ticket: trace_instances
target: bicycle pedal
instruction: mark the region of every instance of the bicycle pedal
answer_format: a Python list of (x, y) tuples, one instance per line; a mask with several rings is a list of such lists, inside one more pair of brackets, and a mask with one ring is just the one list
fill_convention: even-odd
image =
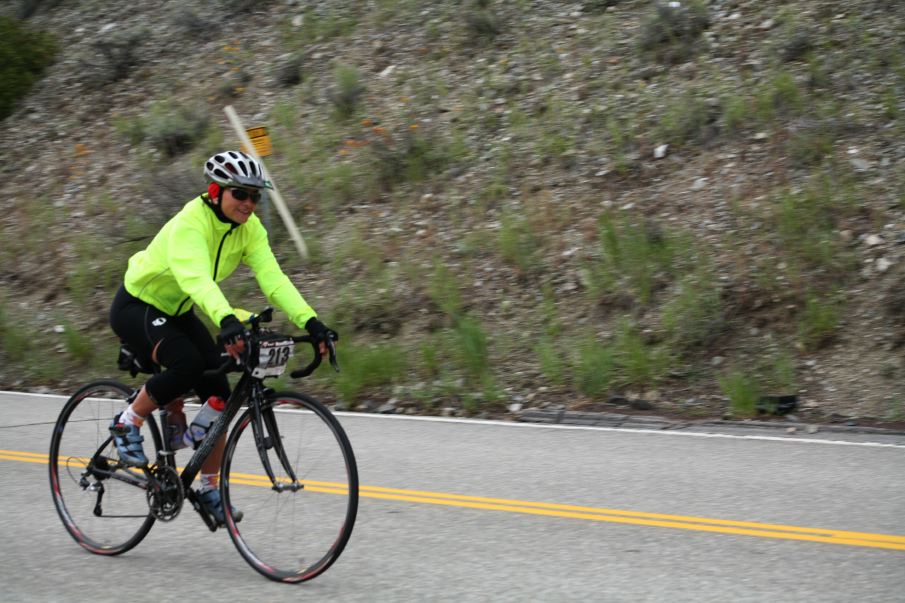
[(201, 517), (205, 524), (211, 532), (216, 532), (218, 525), (216, 519), (212, 517), (198, 499), (195, 491), (191, 489), (188, 492), (187, 498), (195, 510)]

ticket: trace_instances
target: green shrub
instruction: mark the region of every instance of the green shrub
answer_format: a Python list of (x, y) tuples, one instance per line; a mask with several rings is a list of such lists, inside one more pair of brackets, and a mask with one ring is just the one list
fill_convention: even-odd
[(7, 306), (0, 301), (0, 345), (0, 351), (6, 357), (7, 361), (15, 362), (19, 362), (23, 360), (28, 356), (30, 348), (29, 330), (25, 324), (20, 320), (16, 320), (14, 312)]
[(718, 378), (719, 385), (723, 393), (729, 398), (731, 411), (734, 415), (742, 417), (751, 417), (757, 414), (757, 404), (761, 394), (756, 378), (738, 370), (733, 370)]
[(402, 309), (406, 301), (403, 297), (402, 289), (396, 284), (396, 275), (391, 269), (382, 269), (372, 275), (366, 274), (351, 279), (337, 292), (336, 320), (343, 328), (348, 329), (392, 335), (396, 334), (403, 325), (406, 317)]
[(407, 365), (404, 351), (396, 345), (388, 344), (369, 347), (363, 347), (347, 342), (342, 345), (341, 355), (342, 371), (334, 376), (337, 390), (344, 401), (350, 404), (367, 388), (389, 385), (399, 382), (406, 374)]
[(786, 145), (788, 156), (797, 167), (805, 167), (820, 164), (824, 158), (832, 154), (835, 147), (835, 135), (832, 129), (819, 123), (816, 127), (806, 128), (796, 132), (789, 137)]
[(444, 357), (442, 353), (441, 346), (436, 337), (430, 337), (428, 340), (421, 342), (419, 346), (420, 358), (420, 369), (427, 378), (431, 379), (435, 379), (441, 375), (442, 369), (442, 365)]
[(294, 53), (287, 59), (282, 62), (278, 68), (275, 79), (280, 86), (286, 88), (301, 84), (303, 77), (304, 55), (301, 53)]
[(671, 104), (661, 118), (658, 125), (658, 138), (678, 147), (687, 142), (697, 140), (704, 134), (706, 126), (712, 122), (711, 111), (706, 102), (691, 92)]
[(838, 304), (831, 300), (827, 301), (813, 294), (807, 298), (804, 309), (799, 319), (799, 336), (804, 347), (809, 350), (818, 349), (831, 341), (839, 325), (840, 320)]
[(888, 119), (895, 120), (900, 116), (901, 112), (900, 106), (899, 106), (902, 95), (895, 87), (889, 85), (883, 92), (881, 98), (881, 103), (883, 110), (883, 116)]
[(347, 119), (351, 117), (357, 112), (361, 100), (366, 90), (360, 79), (359, 71), (353, 66), (341, 64), (336, 67), (334, 74), (335, 85), (329, 95), (331, 101), (334, 107), (334, 112), (341, 119)]
[(785, 192), (776, 198), (770, 208), (770, 217), (782, 249), (790, 255), (792, 260), (798, 260), (807, 267), (827, 270), (836, 275), (843, 276), (852, 271), (851, 256), (836, 233), (837, 223), (857, 209), (850, 207), (851, 203), (846, 197), (844, 187), (838, 182), (817, 183), (804, 191)]
[(795, 29), (789, 34), (787, 39), (780, 44), (780, 57), (783, 62), (791, 62), (803, 58), (814, 49), (816, 45), (813, 32), (800, 27)]
[(781, 351), (772, 358), (767, 373), (766, 383), (773, 388), (775, 393), (780, 394), (789, 394), (795, 392), (798, 388), (797, 384), (795, 366), (793, 357), (786, 351)]
[(608, 289), (617, 288), (624, 282), (638, 301), (644, 305), (648, 302), (658, 285), (676, 273), (681, 255), (685, 252), (682, 240), (664, 231), (655, 222), (647, 221), (640, 224), (632, 224), (628, 218), (615, 217), (605, 213), (599, 220), (599, 237), (602, 257), (598, 264), (590, 266), (592, 290), (604, 292)]
[(219, 0), (223, 8), (229, 13), (233, 15), (238, 15), (244, 13), (251, 12), (256, 9), (260, 9), (269, 3), (273, 3), (275, 0)]
[(589, 336), (577, 343), (577, 357), (572, 368), (573, 380), (579, 391), (589, 396), (600, 396), (606, 393), (611, 386), (615, 367), (615, 362), (612, 352), (609, 347), (596, 340), (594, 337)]
[(33, 16), (42, 10), (47, 11), (55, 7), (63, 1), (61, 0), (21, 0), (19, 12), (19, 18), (23, 19), (27, 19)]
[(465, 316), (457, 321), (455, 327), (456, 341), (458, 345), (459, 359), (472, 382), (485, 383), (490, 373), (489, 358), (489, 343), (487, 335), (482, 326), (477, 320), (469, 316)]
[(467, 11), (464, 16), (465, 28), (470, 41), (485, 44), (490, 44), (502, 31), (502, 26), (500, 18), (494, 13), (487, 10), (477, 2), (478, 6)]
[(546, 379), (551, 383), (558, 385), (562, 385), (564, 383), (567, 366), (562, 350), (557, 346), (555, 341), (546, 341), (535, 346), (534, 350), (539, 362), (541, 372)]
[(639, 45), (642, 50), (653, 55), (659, 61), (670, 63), (678, 63), (687, 59), (693, 54), (702, 32), (710, 26), (710, 18), (707, 6), (695, 0), (688, 5), (668, 4), (657, 3), (654, 8), (654, 13), (643, 24)]
[(95, 351), (95, 344), (89, 336), (80, 332), (68, 321), (63, 322), (63, 335), (65, 348), (67, 352), (73, 359), (82, 364), (86, 365), (90, 363), (94, 357)]
[(157, 101), (152, 104), (147, 116), (134, 120), (121, 120), (117, 122), (117, 130), (128, 138), (133, 145), (146, 141), (167, 157), (174, 157), (192, 149), (205, 137), (208, 129), (209, 119), (207, 112), (201, 109), (182, 105), (176, 106), (166, 101)]
[(4, 119), (12, 113), (18, 101), (26, 95), (32, 86), (41, 76), (45, 70), (53, 61), (57, 51), (57, 43), (51, 34), (28, 29), (15, 19), (0, 16), (0, 80), (3, 84), (0, 88), (0, 120)]
[(371, 153), (371, 169), (377, 184), (381, 190), (388, 192), (405, 182), (418, 182), (437, 177), (453, 160), (455, 149), (447, 140), (443, 140), (431, 132), (422, 132), (418, 126), (413, 124), (401, 134), (374, 139), (369, 146)]
[(439, 258), (435, 263), (434, 270), (428, 282), (428, 295), (437, 307), (446, 315), (450, 317), (457, 317), (462, 311), (463, 305), (458, 278), (449, 269)]
[(664, 347), (647, 344), (638, 329), (628, 320), (624, 320), (620, 326), (612, 345), (612, 354), (620, 380), (627, 385), (647, 386), (657, 384), (667, 373), (671, 360), (668, 350)]
[(803, 93), (794, 78), (790, 73), (784, 71), (778, 73), (760, 88), (755, 101), (757, 114), (762, 124), (768, 124), (778, 116), (799, 114), (805, 108), (805, 101)]
[(619, 4), (621, 0), (585, 0), (582, 4), (582, 8), (584, 12), (593, 13), (605, 12), (607, 8), (615, 6)]
[(292, 48), (304, 49), (313, 44), (322, 43), (341, 36), (346, 36), (352, 33), (358, 25), (356, 11), (336, 7), (331, 9), (327, 6), (310, 7), (305, 10), (300, 27), (287, 30), (285, 37), (286, 44)]
[(725, 316), (718, 283), (711, 273), (703, 271), (683, 277), (679, 285), (678, 294), (664, 305), (662, 321), (670, 342), (676, 348), (685, 349), (708, 345), (720, 334), (725, 325)]
[(517, 268), (523, 274), (529, 276), (536, 273), (540, 270), (539, 257), (539, 250), (540, 244), (537, 238), (531, 231), (527, 220), (524, 215), (517, 215), (508, 211), (501, 219), (501, 227), (499, 233), (499, 251), (504, 260)]
[(138, 27), (122, 30), (115, 30), (90, 45), (94, 55), (82, 59), (82, 66), (88, 75), (88, 80), (96, 85), (101, 86), (122, 80), (128, 77), (139, 63), (141, 59), (138, 52), (140, 45), (148, 39), (149, 33), (145, 27)]

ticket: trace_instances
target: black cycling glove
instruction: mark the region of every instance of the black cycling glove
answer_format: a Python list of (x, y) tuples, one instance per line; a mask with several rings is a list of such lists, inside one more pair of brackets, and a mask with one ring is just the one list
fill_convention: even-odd
[(316, 343), (320, 343), (325, 342), (329, 339), (333, 341), (338, 341), (339, 339), (338, 333), (330, 329), (315, 317), (311, 317), (306, 323), (305, 327), (309, 334)]
[(226, 344), (233, 344), (240, 340), (244, 340), (245, 328), (235, 315), (230, 314), (222, 319), (220, 324), (221, 330), (219, 337), (220, 341)]

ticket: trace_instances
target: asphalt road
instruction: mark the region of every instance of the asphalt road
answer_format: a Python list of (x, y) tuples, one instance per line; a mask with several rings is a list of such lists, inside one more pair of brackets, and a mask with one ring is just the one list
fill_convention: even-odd
[(351, 542), (338, 562), (319, 578), (301, 585), (281, 585), (264, 580), (241, 559), (225, 532), (210, 533), (190, 508), (172, 523), (158, 524), (137, 548), (115, 559), (93, 556), (77, 546), (62, 526), (51, 501), (45, 459), (52, 425), (64, 399), (0, 392), (0, 601), (129, 601), (209, 600), (310, 601), (569, 601), (634, 602), (771, 601), (905, 602), (905, 437), (815, 435), (808, 440), (777, 434), (689, 434), (345, 415), (340, 416), (356, 451), (362, 486), (361, 508)]

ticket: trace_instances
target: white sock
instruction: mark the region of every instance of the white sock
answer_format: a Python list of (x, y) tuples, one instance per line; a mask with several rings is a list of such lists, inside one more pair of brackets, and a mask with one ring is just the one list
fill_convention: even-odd
[(219, 485), (219, 474), (217, 473), (210, 474), (202, 473), (200, 478), (201, 486), (201, 493), (205, 492), (218, 489)]
[(139, 427), (143, 426), (144, 418), (135, 413), (133, 409), (133, 405), (130, 405), (121, 415), (119, 421), (124, 424), (137, 426)]

